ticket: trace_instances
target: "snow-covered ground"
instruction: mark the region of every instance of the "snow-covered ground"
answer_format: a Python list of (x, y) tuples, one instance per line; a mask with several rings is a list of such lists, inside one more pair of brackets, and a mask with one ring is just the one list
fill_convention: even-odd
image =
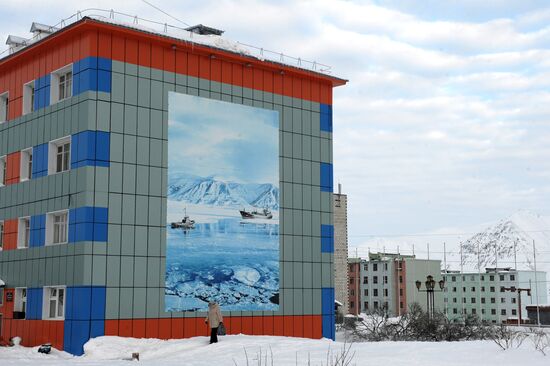
[[(112, 337), (101, 337), (92, 340), (85, 345), (86, 356), (75, 357), (63, 352), (55, 351), (48, 355), (37, 354), (37, 348), (16, 347), (12, 348), (0, 348), (0, 365), (4, 366), (27, 365), (126, 365), (133, 352), (140, 352), (140, 364), (157, 366), (186, 365), (247, 365), (247, 354), (249, 365), (259, 365), (258, 357), (261, 353), (264, 366), (267, 353), (267, 365), (271, 365), (271, 354), (273, 354), (273, 365), (327, 365), (327, 357), (336, 357), (346, 344), (342, 342), (334, 342), (327, 340), (314, 340), (284, 337), (236, 335), (221, 337), (219, 344), (209, 345), (207, 337), (197, 337), (192, 339), (163, 341), (156, 339), (139, 339)], [(441, 365), (490, 366), (525, 365), (534, 366), (550, 364), (550, 356), (545, 357), (526, 342), (518, 349), (502, 350), (491, 341), (445, 343), (413, 342), (356, 343), (351, 345), (351, 353), (355, 355), (350, 365), (384, 365), (391, 366), (408, 365), (437, 366)]]

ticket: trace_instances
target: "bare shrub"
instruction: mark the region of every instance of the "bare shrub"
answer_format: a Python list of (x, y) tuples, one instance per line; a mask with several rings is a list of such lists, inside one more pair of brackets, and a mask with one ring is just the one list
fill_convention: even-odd
[(550, 350), (550, 335), (543, 330), (539, 328), (531, 328), (529, 337), (533, 344), (535, 349), (541, 353), (546, 356)]
[(509, 349), (513, 347), (517, 348), (520, 347), (524, 340), (528, 337), (526, 333), (518, 330), (513, 329), (509, 326), (502, 324), (501, 325), (494, 327), (494, 331), (491, 338), (501, 349), (505, 350)]

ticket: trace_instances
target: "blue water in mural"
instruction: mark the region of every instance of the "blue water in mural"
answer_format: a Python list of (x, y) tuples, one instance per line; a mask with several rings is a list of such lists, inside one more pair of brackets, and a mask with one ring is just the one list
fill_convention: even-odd
[(199, 311), (207, 309), (208, 301), (214, 300), (220, 304), (224, 311), (237, 310), (278, 310), (279, 292), (279, 224), (258, 224), (238, 218), (226, 218), (213, 223), (204, 223), (196, 224), (194, 229), (187, 230), (167, 228), (167, 254), (165, 303), (166, 311)]

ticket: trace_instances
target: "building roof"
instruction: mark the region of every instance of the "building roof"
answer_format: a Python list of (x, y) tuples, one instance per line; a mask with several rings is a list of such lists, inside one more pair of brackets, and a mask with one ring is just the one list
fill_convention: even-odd
[[(91, 26), (108, 25), (146, 35), (154, 36), (158, 39), (164, 39), (168, 42), (178, 43), (187, 46), (195, 45), (209, 49), (212, 55), (233, 55), (233, 58), (239, 58), (248, 65), (256, 64), (269, 65), (273, 68), (279, 68), (281, 73), (288, 72), (295, 72), (303, 75), (306, 74), (331, 83), (333, 87), (345, 85), (347, 80), (330, 75), (327, 70), (321, 68), (321, 64), (300, 59), (278, 53), (270, 52), (279, 58), (269, 56), (267, 50), (237, 42), (215, 34), (223, 31), (200, 24), (191, 28), (204, 31), (209, 34), (201, 34), (181, 28), (165, 25), (163, 32), (136, 22), (126, 22), (109, 17), (97, 15), (87, 15), (69, 25), (58, 29), (54, 27), (46, 26), (39, 23), (33, 23), (33, 29), (57, 29), (53, 33), (46, 36), (30, 38), (27, 42), (28, 46), (11, 53), (0, 59), (0, 65), (8, 60), (17, 57), (29, 49), (33, 49), (49, 40), (83, 26)], [(304, 67), (305, 64), (312, 65), (312, 69)], [(320, 69), (315, 69), (318, 64)]]

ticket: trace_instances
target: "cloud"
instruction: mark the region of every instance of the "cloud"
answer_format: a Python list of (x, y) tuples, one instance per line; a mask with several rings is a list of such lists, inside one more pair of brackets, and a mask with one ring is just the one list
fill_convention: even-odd
[[(522, 208), (549, 214), (550, 191), (547, 173), (550, 169), (550, 26), (550, 7), (546, 1), (497, 0), (488, 2), (474, 0), (454, 1), (425, 0), (349, 1), (332, 0), (306, 1), (278, 1), (226, 0), (183, 3), (173, 0), (155, 3), (189, 24), (201, 23), (225, 29), (227, 38), (331, 65), (334, 75), (350, 79), (349, 85), (334, 90), (334, 149), (335, 177), (349, 196), (350, 240), (352, 247), (363, 234), (421, 232), (441, 227), (460, 226), (492, 221)], [(79, 0), (63, 3), (58, 0), (3, 0), (2, 32), (24, 35), (33, 20), (54, 24), (59, 17), (87, 7), (111, 8), (113, 2)], [(122, 11), (171, 23), (175, 22), (138, 1), (121, 1), (116, 6)]]

